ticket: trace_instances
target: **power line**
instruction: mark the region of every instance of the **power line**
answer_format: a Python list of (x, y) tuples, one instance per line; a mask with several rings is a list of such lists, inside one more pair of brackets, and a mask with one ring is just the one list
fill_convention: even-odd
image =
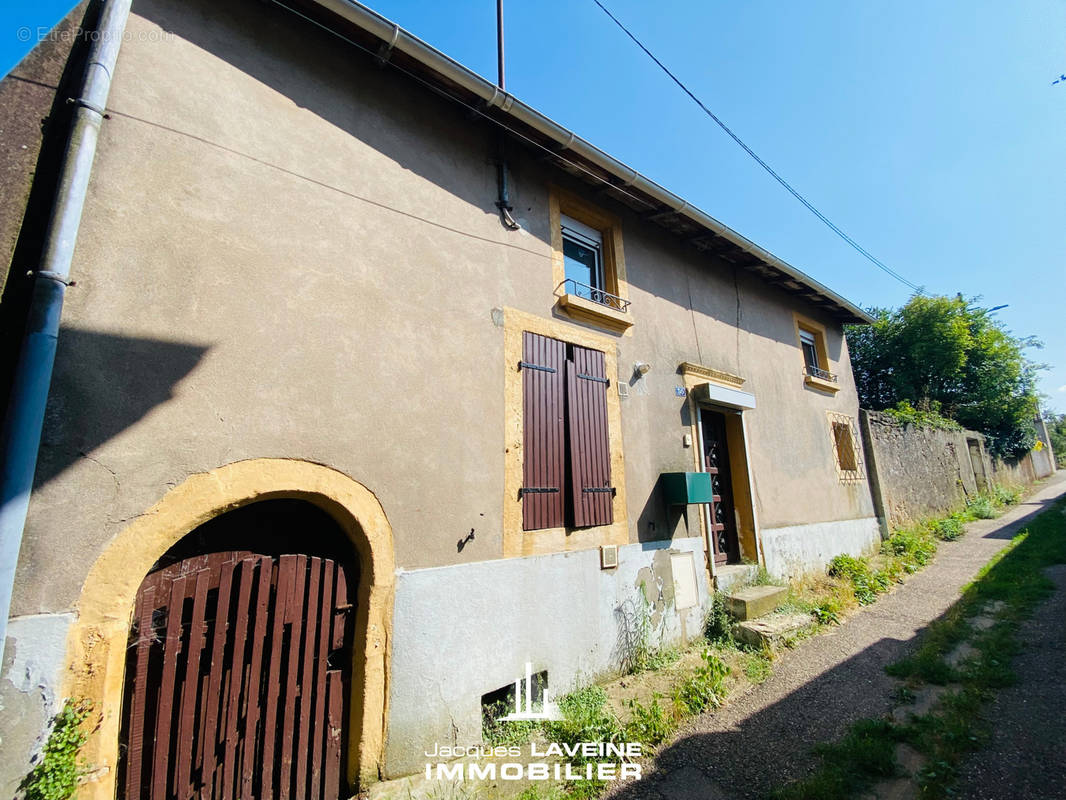
[(649, 57), (727, 134), (770, 175), (829, 228), (873, 264), (917, 293), (923, 293), (923, 289), (896, 272), (864, 248), (829, 219), (795, 189), (760, 157), (716, 115), (676, 76), (620, 21), (598, 0), (593, 0), (614, 23)]

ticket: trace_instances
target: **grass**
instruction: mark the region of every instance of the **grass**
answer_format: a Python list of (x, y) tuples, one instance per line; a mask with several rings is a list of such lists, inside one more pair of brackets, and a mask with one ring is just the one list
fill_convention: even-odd
[(766, 654), (759, 652), (745, 652), (742, 659), (744, 673), (748, 680), (754, 684), (760, 684), (770, 677), (773, 671), (771, 658)]
[[(925, 756), (927, 762), (916, 777), (923, 798), (950, 798), (961, 760), (986, 740), (992, 724), (985, 711), (998, 690), (1017, 679), (1009, 664), (1020, 646), (1015, 633), (1018, 623), (1032, 615), (1037, 606), (1055, 587), (1042, 571), (1045, 567), (1066, 562), (1066, 499), (1060, 499), (1054, 506), (1040, 515), (996, 557), (986, 564), (952, 607), (928, 628), (916, 653), (886, 668), (889, 673), (908, 681), (896, 699), (905, 701), (921, 683), (954, 684), (959, 688), (944, 694), (935, 710), (903, 724), (882, 720), (864, 720), (856, 723), (840, 741), (818, 746), (819, 766), (809, 777), (778, 789), (773, 796), (779, 800), (831, 800), (856, 796), (877, 781), (900, 773), (893, 754), (897, 744), (905, 741)], [(993, 625), (985, 631), (973, 631), (968, 620), (997, 602), (1001, 604)], [(969, 641), (975, 649), (975, 657), (953, 668), (945, 659), (961, 641)]]

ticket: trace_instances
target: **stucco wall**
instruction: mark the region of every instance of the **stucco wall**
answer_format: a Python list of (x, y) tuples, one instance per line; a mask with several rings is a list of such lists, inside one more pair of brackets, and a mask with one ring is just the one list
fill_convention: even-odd
[[(703, 557), (701, 538), (689, 538), (620, 547), (618, 568), (601, 571), (598, 552), (593, 550), (404, 572), (397, 575), (389, 733), (386, 760), (390, 776), (420, 771), (434, 745), (474, 744), (481, 741), (481, 696), (510, 684), (524, 675), (527, 660), (534, 671), (548, 670), (548, 691), (557, 696), (616, 669), (631, 651), (634, 630), (643, 612), (649, 616), (651, 645), (677, 643), (684, 628), (688, 637), (700, 635), (707, 601), (707, 581), (697, 581), (700, 604), (681, 613), (675, 609), (670, 553), (692, 552), (698, 570)], [(574, 596), (589, 598), (578, 614), (573, 606)], [(648, 605), (638, 596), (643, 584)]]
[(834, 556), (844, 553), (855, 556), (867, 556), (877, 552), (881, 543), (881, 531), (877, 518), (819, 523), (762, 530), (766, 570), (775, 577), (787, 580), (800, 578), (809, 573), (823, 572)]

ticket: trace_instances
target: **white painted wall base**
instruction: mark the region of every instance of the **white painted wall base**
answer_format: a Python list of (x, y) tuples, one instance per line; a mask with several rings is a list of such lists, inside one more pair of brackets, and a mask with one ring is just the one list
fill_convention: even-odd
[(73, 619), (73, 613), (14, 616), (8, 620), (3, 670), (0, 674), (0, 752), (5, 755), (0, 761), (0, 796), (13, 797), (19, 784), (32, 765), (31, 759), (40, 751), (52, 717), (63, 699), (55, 694), (65, 654), (67, 634)]
[[(709, 593), (701, 537), (619, 547), (619, 567), (601, 571), (598, 550), (491, 561), (398, 573), (394, 609), (386, 772), (388, 778), (421, 771), (435, 745), (467, 745), (481, 742), (481, 697), (523, 677), (527, 660), (535, 671), (548, 670), (548, 690), (555, 697), (619, 667), (640, 608), (639, 585), (645, 584), (656, 645), (700, 635)], [(674, 607), (669, 553), (693, 552), (698, 577), (699, 605), (678, 614)]]
[(808, 573), (822, 571), (834, 556), (844, 553), (855, 556), (868, 555), (877, 551), (881, 543), (880, 527), (876, 517), (764, 529), (760, 532), (766, 569), (772, 576), (780, 578), (796, 578)]

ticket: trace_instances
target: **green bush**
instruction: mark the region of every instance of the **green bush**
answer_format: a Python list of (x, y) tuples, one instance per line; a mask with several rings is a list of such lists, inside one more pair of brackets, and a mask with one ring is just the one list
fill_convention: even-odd
[(1018, 503), (1021, 497), (1021, 491), (1016, 488), (997, 484), (993, 486), (991, 493), (992, 501), (997, 505), (1002, 506), (1013, 505)]
[(870, 584), (872, 576), (866, 560), (843, 554), (833, 558), (828, 568), (828, 575), (835, 577), (844, 578), (850, 582), (857, 601), (862, 605), (871, 604), (876, 598), (876, 593)]
[(964, 531), (961, 519), (954, 515), (953, 516), (934, 521), (931, 525), (931, 529), (934, 536), (939, 539), (945, 541), (953, 541), (961, 537)]
[(931, 560), (936, 551), (936, 541), (919, 526), (895, 531), (882, 546), (882, 551), (887, 555), (894, 556), (900, 560), (900, 564), (903, 570), (909, 573), (915, 572), (917, 568), (928, 564)]
[(502, 700), (482, 707), (482, 730), (483, 740), (487, 743), (494, 746), (519, 745), (529, 741), (532, 736), (540, 728), (540, 723), (532, 720), (506, 720), (500, 719), (512, 711), (513, 705), (506, 701)]
[(571, 745), (582, 742), (616, 742), (620, 740), (622, 733), (621, 725), (617, 719), (606, 707), (607, 695), (603, 687), (592, 685), (573, 692), (563, 697), (558, 704), (563, 719), (547, 723), (545, 727), (545, 732), (549, 739), (558, 743)]
[(733, 620), (727, 608), (724, 595), (717, 592), (712, 597), (711, 607), (705, 620), (704, 629), (705, 638), (713, 644), (728, 645), (733, 643)]
[(840, 613), (843, 609), (839, 599), (835, 597), (829, 597), (814, 606), (811, 610), (811, 612), (820, 624), (838, 624), (840, 621)]
[(663, 695), (654, 693), (650, 706), (646, 707), (635, 699), (629, 700), (627, 704), (631, 713), (631, 719), (625, 728), (625, 738), (629, 741), (637, 741), (645, 745), (654, 746), (659, 744), (668, 739), (675, 729), (675, 721), (658, 702)]
[(702, 654), (703, 664), (691, 675), (675, 688), (673, 695), (675, 707), (680, 715), (696, 715), (709, 707), (721, 706), (726, 694), (725, 680), (730, 671), (729, 667), (709, 650), (705, 649)]
[(88, 700), (76, 701), (68, 698), (59, 713), (55, 716), (52, 730), (44, 746), (41, 759), (23, 781), (21, 786), (26, 800), (66, 800), (74, 795), (80, 776), (84, 770), (84, 764), (78, 759), (78, 752), (89, 736), (82, 725), (91, 715), (92, 705)]
[(997, 513), (994, 503), (988, 496), (980, 495), (968, 502), (966, 510), (974, 519), (990, 519), (995, 517)]

